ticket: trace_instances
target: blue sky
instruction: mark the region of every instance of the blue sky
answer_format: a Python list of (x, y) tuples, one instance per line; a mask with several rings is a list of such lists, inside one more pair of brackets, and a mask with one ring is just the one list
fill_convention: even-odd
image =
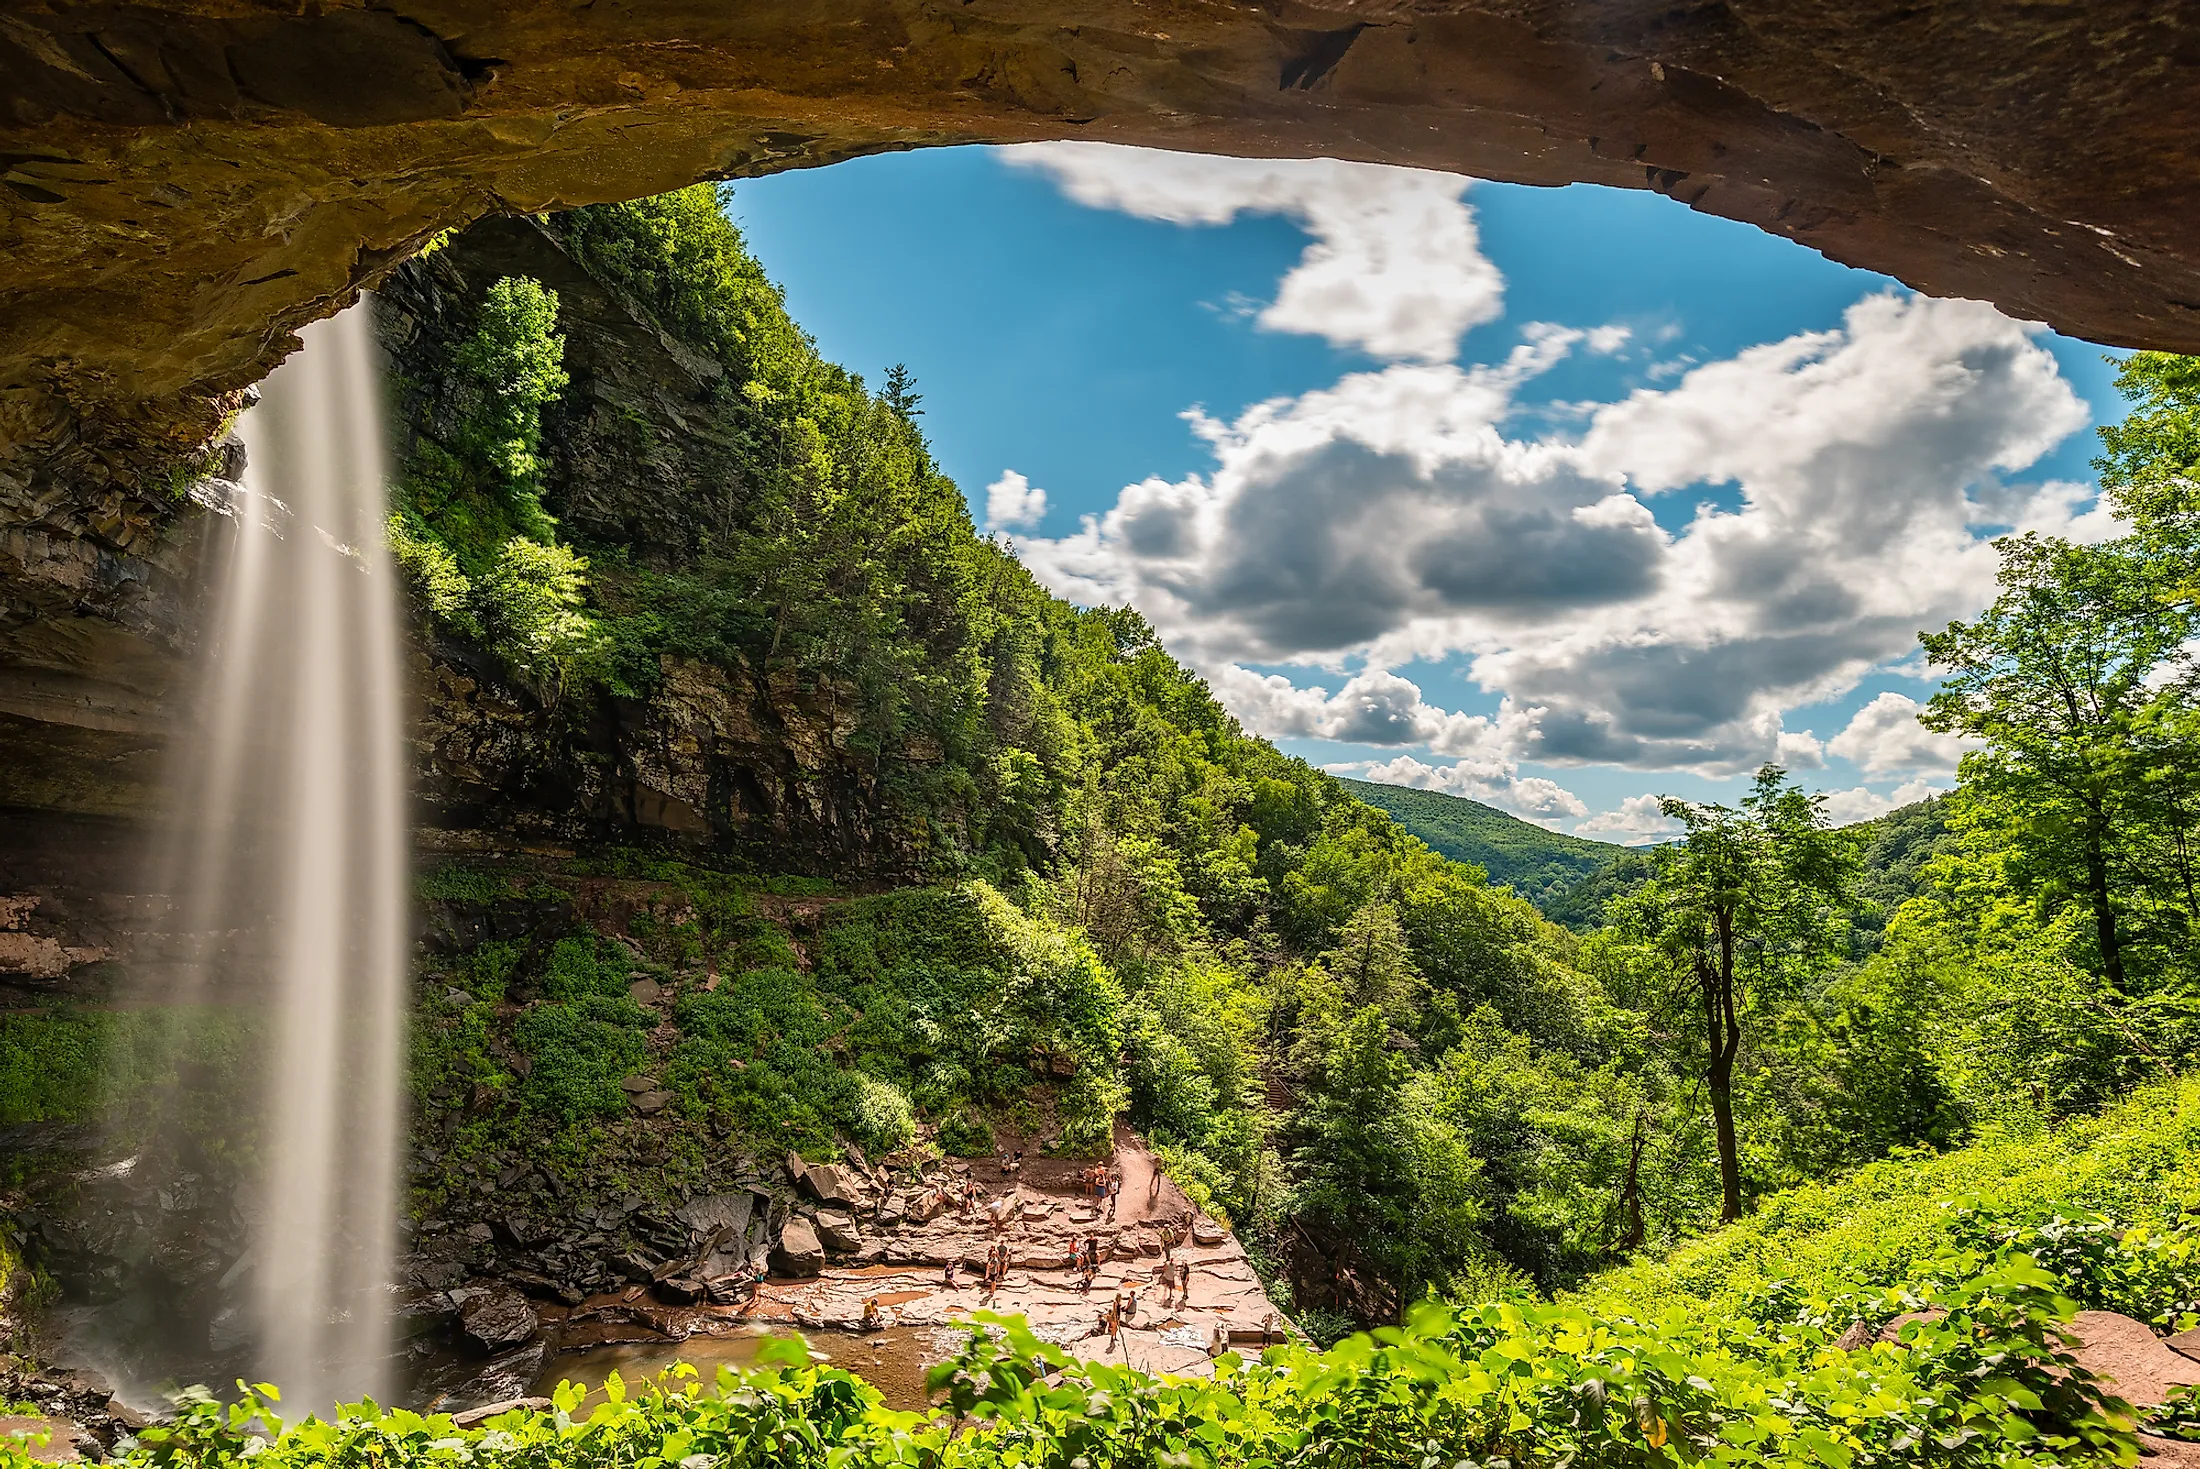
[(914, 369), (935, 451), (974, 505), (1059, 592), (1138, 604), (1249, 727), (1319, 764), (1476, 797), (1559, 828), (1631, 842), (1656, 838), (1655, 795), (1730, 796), (1759, 760), (1778, 757), (1852, 818), (1948, 784), (1955, 749), (1917, 728), (1909, 709), (1932, 689), (1908, 653), (1917, 629), (1974, 612), (1990, 592), (1993, 558), (1982, 539), (2013, 523), (2080, 536), (2106, 530), (2090, 502), (2091, 424), (2118, 409), (2100, 349), (2011, 323), (1979, 305), (1920, 301), (1892, 282), (1653, 195), (1583, 186), (1549, 191), (1323, 161), (1274, 164), (1071, 144), (899, 153), (740, 184), (733, 213), (822, 351), (875, 381), (895, 361)]

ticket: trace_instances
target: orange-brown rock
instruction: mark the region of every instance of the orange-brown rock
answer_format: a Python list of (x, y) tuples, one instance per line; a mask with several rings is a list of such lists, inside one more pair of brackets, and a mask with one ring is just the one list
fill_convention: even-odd
[[(1978, 297), (2099, 341), (2200, 351), (2200, 149), (2200, 13), (2164, 0), (2097, 0), (2085, 5), (1899, 5), (1861, 0), (1099, 0), (781, 0), (764, 6), (654, 0), (599, 7), (540, 0), (420, 0), (401, 9), (275, 0), (17, 0), (0, 19), (0, 428), (18, 499), (58, 472), (80, 501), (101, 484), (142, 492), (162, 454), (205, 439), (227, 402), (287, 349), (290, 328), (330, 311), (440, 228), (485, 214), (634, 196), (703, 177), (750, 175), (873, 151), (962, 141), (1082, 137), (1242, 154), (1320, 154), (1421, 165), (1534, 183), (1585, 181), (1657, 190), (1941, 294)], [(103, 516), (118, 536), (159, 503), (120, 495)]]

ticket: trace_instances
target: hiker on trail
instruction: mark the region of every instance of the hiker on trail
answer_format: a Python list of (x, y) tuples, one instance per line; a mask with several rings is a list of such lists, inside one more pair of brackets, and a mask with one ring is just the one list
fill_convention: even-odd
[(951, 1290), (959, 1288), (959, 1277), (960, 1261), (955, 1259), (948, 1259), (943, 1268), (943, 1288)]
[(1001, 1175), (1005, 1178), (1010, 1175), (1011, 1165), (1010, 1153), (1004, 1149), (999, 1156), (999, 1167)]
[(1264, 1348), (1274, 1345), (1277, 1318), (1274, 1312), (1270, 1311), (1264, 1315), (1262, 1323), (1262, 1344)]
[(1024, 1155), (1023, 1150), (1019, 1149), (1014, 1151), (1013, 1160), (1014, 1172), (1020, 1176), (1021, 1169), (1023, 1165)]
[(1172, 1304), (1171, 1298), (1173, 1293), (1174, 1275), (1173, 1267), (1165, 1263), (1156, 1270), (1155, 1275), (1157, 1283), (1162, 1292), (1161, 1306), (1165, 1309)]
[(882, 1326), (880, 1299), (875, 1295), (865, 1299), (861, 1324), (863, 1329), (870, 1330), (877, 1329)]
[(1094, 1283), (1097, 1272), (1097, 1266), (1089, 1255), (1081, 1268), (1081, 1289), (1084, 1293), (1089, 1294)]
[(1116, 1216), (1121, 1190), (1121, 1179), (1110, 1179), (1108, 1185), (1108, 1219), (1113, 1220)]
[(1192, 1271), (1189, 1261), (1177, 1265), (1179, 1294), (1179, 1306), (1189, 1306), (1189, 1287)]
[(1112, 1300), (1104, 1318), (1110, 1343), (1111, 1349), (1118, 1343), (1121, 1324), (1120, 1315), (1120, 1303)]
[(1208, 1354), (1211, 1358), (1218, 1358), (1229, 1349), (1229, 1338), (1227, 1329), (1223, 1321), (1219, 1319), (1211, 1326)]

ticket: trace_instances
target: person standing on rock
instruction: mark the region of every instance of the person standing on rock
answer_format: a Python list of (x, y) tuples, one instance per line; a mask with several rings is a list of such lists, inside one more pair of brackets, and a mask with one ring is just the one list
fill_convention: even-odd
[(1178, 1306), (1189, 1306), (1189, 1287), (1192, 1271), (1189, 1261), (1179, 1263), (1177, 1267), (1178, 1281)]
[(1107, 1217), (1111, 1222), (1116, 1218), (1121, 1191), (1121, 1179), (1112, 1177), (1108, 1182)]

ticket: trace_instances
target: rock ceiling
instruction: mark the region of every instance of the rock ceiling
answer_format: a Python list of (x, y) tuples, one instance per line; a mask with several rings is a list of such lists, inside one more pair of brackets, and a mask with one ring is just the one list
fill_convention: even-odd
[(1655, 190), (1942, 295), (1975, 297), (2101, 343), (2200, 351), (2200, 12), (2177, 0), (1891, 4), (1854, 0), (1272, 0), (1265, 5), (1175, 0), (419, 0), (400, 10), (312, 0), (194, 0), (142, 5), (10, 0), (0, 22), (0, 482), (140, 489), (163, 455), (206, 435), (227, 393), (261, 376), (301, 323), (331, 311), (439, 228), (487, 214), (629, 197), (703, 178), (750, 175), (878, 150), (973, 141), (1079, 137), (1219, 152), (1379, 159), (1530, 183), (1584, 181)]

